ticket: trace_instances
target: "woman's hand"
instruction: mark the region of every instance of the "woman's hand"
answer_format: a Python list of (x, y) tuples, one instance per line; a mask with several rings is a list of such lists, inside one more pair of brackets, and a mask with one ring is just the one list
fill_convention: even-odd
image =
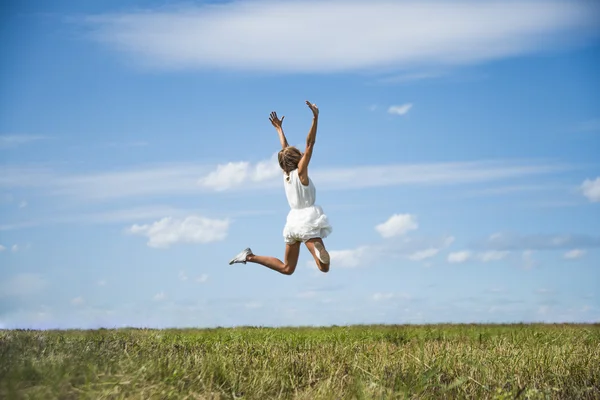
[(315, 118), (318, 117), (319, 113), (319, 109), (317, 108), (316, 104), (311, 103), (308, 101), (306, 101), (307, 106), (310, 108), (313, 113), (313, 115)]
[(272, 124), (278, 131), (282, 129), (282, 124), (285, 117), (284, 115), (280, 120), (275, 112), (272, 112), (270, 115), (269, 119)]

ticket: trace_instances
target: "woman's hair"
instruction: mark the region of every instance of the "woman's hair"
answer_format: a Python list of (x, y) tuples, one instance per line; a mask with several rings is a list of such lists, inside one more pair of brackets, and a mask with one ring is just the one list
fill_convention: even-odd
[(278, 153), (278, 161), (281, 168), (285, 172), (289, 180), (289, 173), (298, 168), (298, 165), (302, 157), (302, 153), (296, 147), (292, 146), (287, 146)]

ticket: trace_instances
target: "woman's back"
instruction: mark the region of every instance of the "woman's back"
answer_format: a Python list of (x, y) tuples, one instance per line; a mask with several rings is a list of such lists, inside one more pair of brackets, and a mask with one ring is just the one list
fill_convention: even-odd
[(289, 173), (289, 177), (284, 173), (284, 186), (287, 199), (289, 204), (292, 209), (300, 209), (310, 207), (314, 205), (316, 200), (316, 189), (310, 177), (308, 186), (303, 185), (298, 175), (298, 168)]

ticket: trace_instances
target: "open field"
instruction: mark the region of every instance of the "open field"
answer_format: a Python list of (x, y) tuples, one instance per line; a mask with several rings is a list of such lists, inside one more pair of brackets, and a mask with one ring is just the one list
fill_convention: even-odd
[(157, 330), (133, 329), (83, 331), (0, 331), (0, 398), (70, 399), (80, 398), (99, 399), (118, 398), (157, 399), (257, 399), (280, 398), (298, 399), (387, 398), (533, 398), (600, 399), (600, 324), (588, 325), (440, 325), (418, 326), (363, 326), (316, 328), (260, 328)]

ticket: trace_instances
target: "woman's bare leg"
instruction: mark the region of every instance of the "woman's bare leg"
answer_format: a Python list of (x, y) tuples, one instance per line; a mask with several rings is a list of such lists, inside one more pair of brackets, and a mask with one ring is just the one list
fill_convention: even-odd
[[(305, 244), (308, 249), (313, 256), (318, 268), (323, 272), (325, 273), (329, 271), (330, 262), (326, 263), (325, 263), (320, 260), (317, 256), (315, 250), (315, 244), (317, 243), (321, 244), (323, 251), (325, 248), (324, 244), (321, 238), (313, 238), (315, 239), (310, 239), (305, 242)], [(329, 258), (328, 254), (326, 258)]]
[(259, 264), (269, 268), (282, 274), (289, 275), (293, 274), (296, 268), (299, 256), (300, 242), (297, 242), (293, 244), (286, 244), (285, 256), (284, 257), (284, 262), (274, 257), (266, 256), (260, 256), (252, 254), (247, 257), (245, 261)]

